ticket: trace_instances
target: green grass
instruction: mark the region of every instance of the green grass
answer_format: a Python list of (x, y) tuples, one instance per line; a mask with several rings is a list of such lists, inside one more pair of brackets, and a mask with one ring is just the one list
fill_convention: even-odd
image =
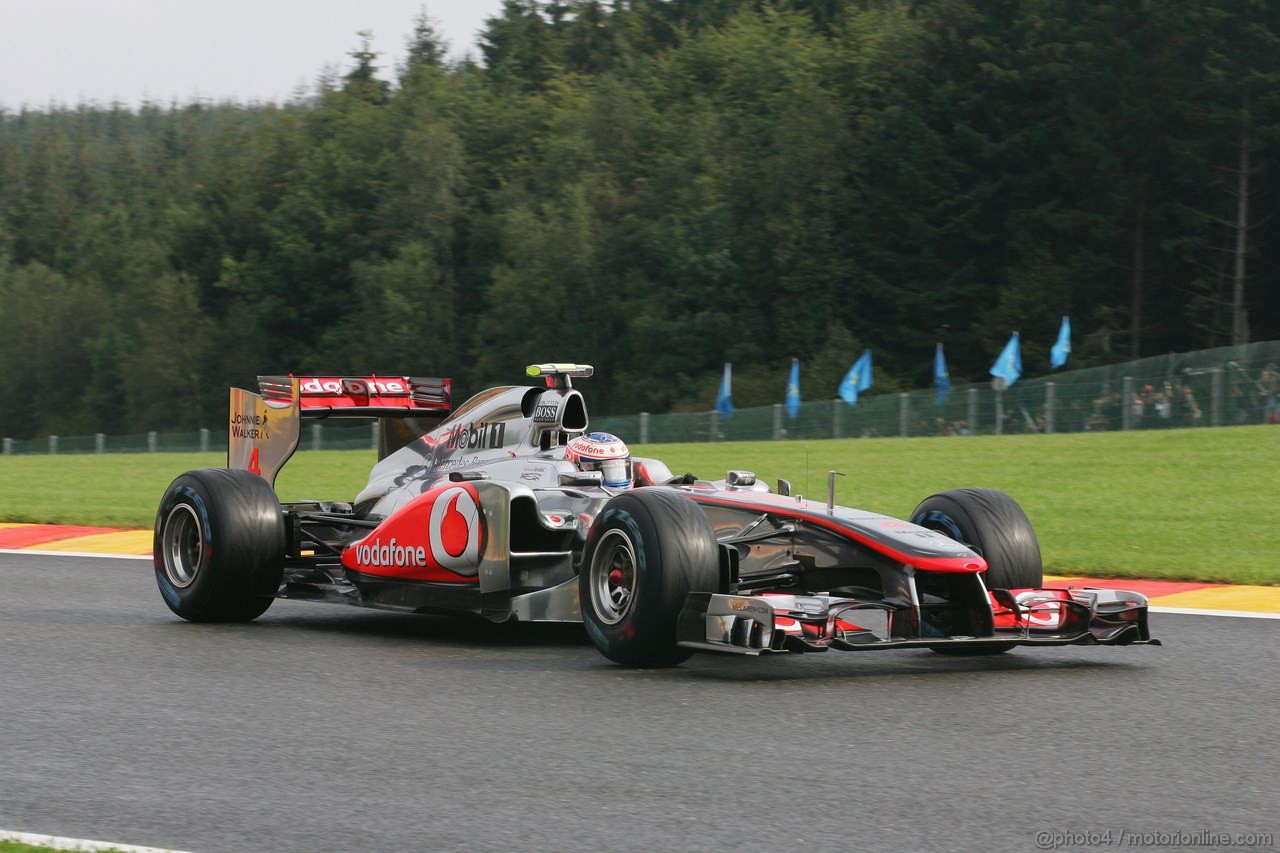
[[(1007, 491), (1023, 505), (1037, 530), (1049, 573), (1280, 584), (1280, 528), (1274, 511), (1280, 507), (1280, 428), (1252, 427), (1068, 435), (689, 444), (632, 448), (635, 453), (663, 458), (677, 474), (686, 471), (717, 479), (729, 468), (751, 469), (768, 482), (780, 476), (791, 480), (795, 492), (823, 500), (827, 469), (839, 470), (837, 501), (901, 517), (933, 491), (965, 486), (989, 486)], [(156, 503), (170, 480), (185, 469), (226, 464), (221, 454), (140, 454), (122, 456), (0, 457), (0, 519), (150, 527)], [(351, 499), (363, 484), (374, 457), (369, 451), (300, 452), (282, 472), (278, 485), (282, 498)]]

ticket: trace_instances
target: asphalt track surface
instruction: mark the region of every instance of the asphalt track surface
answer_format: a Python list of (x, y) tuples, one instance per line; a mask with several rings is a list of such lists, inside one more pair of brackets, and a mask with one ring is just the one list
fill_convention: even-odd
[(578, 626), (504, 625), (279, 601), (257, 623), (234, 626), (191, 625), (177, 619), (162, 605), (148, 561), (4, 554), (0, 567), (0, 829), (199, 851), (528, 850), (1036, 850), (1038, 832), (1280, 832), (1275, 780), (1280, 761), (1280, 620), (1153, 614), (1163, 648), (1022, 650), (988, 659), (954, 659), (915, 650), (750, 659), (700, 656), (672, 671), (630, 671), (611, 665), (590, 646)]

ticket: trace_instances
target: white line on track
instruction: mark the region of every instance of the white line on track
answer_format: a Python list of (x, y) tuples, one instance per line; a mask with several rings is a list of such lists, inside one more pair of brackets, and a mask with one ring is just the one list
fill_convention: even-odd
[(115, 843), (0, 830), (0, 841), (7, 841), (68, 851), (119, 851), (119, 853), (180, 853), (182, 851)]
[(0, 554), (31, 555), (36, 555), (66, 557), (88, 557), (104, 559), (127, 559), (152, 561), (152, 555), (140, 555), (108, 554), (85, 552), (71, 552), (48, 550), (24, 549), (0, 549)]
[(1150, 611), (1154, 613), (1185, 615), (1200, 615), (1245, 618), (1280, 619), (1280, 613), (1204, 609), (1151, 606)]

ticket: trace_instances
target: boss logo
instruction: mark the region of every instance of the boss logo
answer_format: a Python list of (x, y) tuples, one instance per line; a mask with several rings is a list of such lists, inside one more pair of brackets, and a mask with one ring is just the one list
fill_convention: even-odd
[(533, 418), (535, 422), (544, 423), (553, 423), (557, 421), (559, 407), (557, 403), (541, 403), (536, 406)]

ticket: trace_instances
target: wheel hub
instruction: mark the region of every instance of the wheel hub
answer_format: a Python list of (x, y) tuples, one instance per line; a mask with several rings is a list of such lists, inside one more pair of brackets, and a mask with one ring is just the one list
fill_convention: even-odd
[(175, 587), (186, 588), (194, 582), (202, 564), (204, 545), (201, 525), (193, 507), (185, 503), (178, 503), (170, 512), (165, 521), (162, 536), (162, 555), (165, 573), (168, 579)]
[(597, 547), (589, 569), (589, 586), (591, 594), (591, 603), (597, 617), (606, 624), (617, 624), (628, 614), (634, 598), (636, 587), (636, 557), (634, 545), (626, 534), (619, 530), (609, 530), (602, 537)]

